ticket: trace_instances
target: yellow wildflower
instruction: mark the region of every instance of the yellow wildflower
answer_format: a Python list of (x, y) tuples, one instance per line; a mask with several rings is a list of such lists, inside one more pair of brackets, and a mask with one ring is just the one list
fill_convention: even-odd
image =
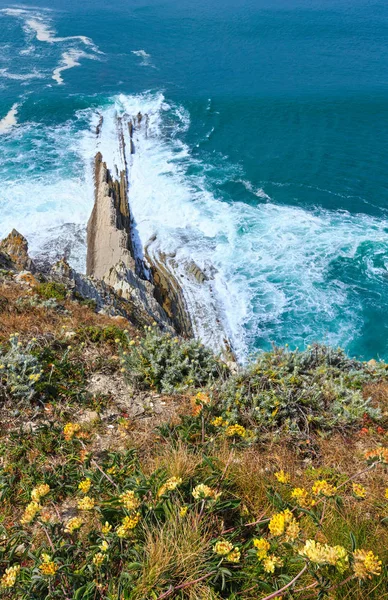
[(131, 511), (137, 509), (140, 504), (140, 503), (139, 499), (135, 496), (135, 492), (131, 490), (126, 491), (120, 495), (120, 501), (124, 506), (127, 510)]
[(90, 478), (86, 478), (79, 483), (78, 488), (82, 493), (87, 494), (91, 487), (92, 483)]
[(269, 525), (269, 529), (272, 535), (276, 536), (280, 536), (285, 532), (286, 526), (292, 523), (296, 522), (290, 510), (287, 509), (282, 512), (275, 514), (271, 519)]
[(305, 546), (301, 549), (299, 553), (307, 558), (312, 562), (319, 565), (328, 564), (334, 566), (342, 573), (347, 569), (349, 560), (347, 552), (345, 548), (341, 546), (331, 546), (317, 542), (314, 540), (310, 539), (306, 541)]
[(88, 496), (84, 496), (84, 498), (80, 499), (77, 504), (79, 510), (92, 510), (95, 505), (95, 499)]
[(129, 535), (130, 531), (122, 525), (121, 525), (117, 528), (116, 532), (118, 537), (121, 538), (125, 538)]
[(70, 441), (81, 429), (80, 425), (76, 423), (70, 423), (72, 422), (65, 424), (63, 431), (64, 436), (66, 441)]
[(293, 520), (287, 525), (285, 532), (285, 537), (286, 541), (293, 541), (298, 537), (300, 532), (300, 528), (299, 525), (295, 519), (291, 519)]
[(278, 482), (285, 484), (290, 482), (290, 475), (287, 473), (282, 469), (277, 472), (274, 473), (275, 478), (279, 481)]
[(349, 566), (349, 559), (347, 550), (343, 546), (337, 545), (333, 547), (326, 545), (326, 550), (327, 562), (331, 565), (335, 566), (338, 571), (342, 574)]
[(213, 552), (218, 555), (225, 556), (232, 552), (233, 548), (233, 544), (227, 541), (218, 541), (213, 547)]
[(34, 519), (36, 515), (41, 509), (41, 505), (35, 501), (32, 501), (32, 502), (28, 504), (25, 510), (21, 520), (20, 523), (23, 524), (28, 524)]
[(113, 475), (117, 473), (117, 468), (115, 465), (107, 469), (107, 472), (109, 475)]
[(50, 562), (51, 559), (50, 555), (46, 553), (42, 553), (41, 555), (42, 561), (46, 563)]
[(173, 490), (182, 483), (182, 478), (174, 477), (172, 477), (165, 482), (158, 491), (157, 496), (159, 497), (163, 495), (168, 491), (172, 491)]
[(71, 534), (82, 526), (83, 522), (83, 520), (79, 517), (74, 517), (70, 519), (69, 519), (65, 526), (64, 531)]
[(13, 565), (15, 566), (8, 567), (5, 571), (0, 580), (0, 588), (10, 588), (14, 586), (16, 581), (17, 576), (20, 570), (20, 565)]
[(270, 548), (270, 544), (266, 539), (262, 538), (256, 538), (252, 541), (254, 545), (257, 550), (257, 556), (259, 560), (263, 560), (267, 555), (268, 551)]
[(222, 416), (217, 416), (219, 417), (215, 417), (211, 422), (212, 425), (216, 427), (225, 427), (230, 423), (226, 420), (224, 420)]
[(107, 543), (106, 540), (103, 540), (99, 547), (102, 552), (107, 552), (107, 551), (109, 547), (108, 541)]
[(388, 488), (386, 488), (385, 493), (385, 498), (388, 499)]
[(270, 555), (265, 558), (264, 557), (263, 563), (264, 571), (267, 573), (274, 573), (275, 569), (275, 568), (283, 566), (283, 562), (281, 558), (277, 557), (274, 555)]
[(227, 555), (226, 559), (230, 562), (234, 563), (238, 563), (240, 561), (241, 555), (240, 551), (238, 547), (234, 547), (234, 549)]
[(93, 564), (96, 566), (100, 566), (103, 562), (105, 558), (105, 556), (103, 553), (99, 552), (95, 554), (93, 558)]
[(228, 426), (224, 433), (229, 437), (238, 436), (242, 438), (243, 438), (247, 436), (247, 432), (245, 428), (241, 425), (237, 424)]
[(188, 506), (183, 506), (182, 508), (181, 506), (179, 513), (182, 518), (186, 516), (188, 510)]
[(360, 499), (364, 499), (366, 496), (366, 491), (365, 487), (360, 484), (354, 483), (352, 485), (352, 489), (353, 493), (356, 497)]
[(140, 512), (139, 514), (138, 512), (131, 516), (126, 516), (123, 520), (123, 524), (127, 529), (131, 529), (135, 528), (138, 523), (140, 519)]
[(325, 545), (321, 544), (321, 543), (311, 539), (308, 539), (306, 542), (304, 547), (300, 550), (299, 554), (300, 554), (306, 557), (312, 562), (316, 564), (325, 564), (327, 561), (327, 554), (326, 550)]
[(384, 464), (388, 464), (388, 448), (384, 447), (380, 447), (373, 450), (365, 453), (365, 457), (368, 462), (374, 462), (378, 461), (384, 463)]
[(199, 484), (193, 489), (192, 494), (193, 496), (196, 500), (209, 498), (210, 499), (217, 500), (220, 496), (221, 494), (217, 492), (205, 484)]
[(103, 525), (101, 530), (103, 534), (104, 535), (106, 535), (111, 531), (112, 527), (113, 526), (106, 521), (104, 525)]
[(296, 502), (300, 507), (305, 508), (309, 508), (315, 505), (316, 501), (309, 497), (308, 491), (303, 488), (298, 488), (298, 487), (293, 489), (291, 493), (291, 497), (295, 499)]
[(58, 566), (52, 561), (50, 556), (46, 553), (42, 553), (41, 557), (43, 562), (40, 564), (39, 568), (41, 571), (43, 575), (52, 576), (54, 576), (57, 570), (58, 570)]
[(372, 551), (368, 551), (361, 549), (353, 552), (354, 562), (353, 569), (355, 574), (357, 578), (362, 579), (372, 579), (373, 574), (377, 576), (381, 574), (382, 562)]
[(325, 480), (318, 480), (314, 482), (312, 489), (313, 494), (318, 496), (321, 495), (327, 497), (331, 497), (335, 495), (336, 493), (336, 487), (330, 484)]
[(41, 498), (48, 494), (50, 490), (50, 488), (48, 484), (41, 484), (33, 489), (31, 493), (31, 499), (36, 502), (39, 502)]
[(135, 528), (140, 520), (140, 514), (137, 512), (131, 516), (127, 516), (123, 519), (122, 523), (123, 524), (118, 527), (117, 532), (118, 537), (125, 538), (129, 534), (131, 530)]

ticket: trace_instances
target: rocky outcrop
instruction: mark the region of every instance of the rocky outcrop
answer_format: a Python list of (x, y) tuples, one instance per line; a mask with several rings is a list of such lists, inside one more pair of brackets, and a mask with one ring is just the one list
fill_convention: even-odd
[(98, 153), (95, 159), (95, 201), (92, 213), (88, 223), (87, 232), (87, 275), (111, 287), (123, 299), (129, 301), (136, 307), (138, 312), (144, 312), (148, 314), (149, 318), (165, 328), (172, 329), (172, 321), (162, 306), (157, 300), (154, 284), (143, 277), (145, 268), (140, 257), (136, 255), (132, 235), (132, 226), (127, 197), (127, 182), (125, 169), (120, 172), (118, 180), (113, 177), (102, 159), (102, 155)]
[(72, 269), (64, 259), (52, 266), (49, 276), (50, 279), (66, 285), (76, 299), (85, 299), (94, 301), (97, 311), (110, 316), (122, 316), (138, 327), (150, 326), (155, 322), (159, 323), (161, 328), (172, 333), (173, 329), (168, 323), (164, 323), (157, 312), (153, 312), (147, 303), (147, 298), (143, 298), (133, 290), (131, 294), (125, 294), (121, 293), (120, 289), (116, 289), (107, 282), (83, 275)]
[[(39, 283), (52, 281), (63, 284), (67, 289), (69, 298), (78, 301), (88, 300), (93, 304), (97, 312), (114, 317), (119, 316), (123, 317), (137, 327), (151, 326), (158, 318), (158, 314), (153, 312), (147, 304), (147, 299), (135, 293), (124, 295), (120, 291), (115, 291), (107, 282), (95, 279), (79, 273), (70, 267), (68, 263), (64, 258), (42, 272), (36, 270), (33, 262), (28, 255), (26, 239), (14, 230), (0, 245), (1, 248), (6, 248), (11, 254), (0, 251), (0, 270), (6, 271), (4, 277), (12, 279), (22, 287), (35, 288)], [(173, 329), (170, 325), (159, 320), (161, 328), (173, 334)], [(28, 268), (34, 267), (34, 275)], [(161, 310), (158, 304), (154, 301), (157, 308)]]
[(130, 218), (127, 197), (127, 187), (125, 171), (121, 171), (119, 181), (112, 176), (102, 158), (101, 152), (95, 156), (95, 203), (87, 226), (87, 263), (86, 270), (87, 274), (99, 279), (103, 278), (107, 271), (121, 261), (131, 270), (135, 270), (134, 254), (130, 232)]
[(148, 251), (149, 246), (156, 238), (152, 238), (146, 247), (145, 252), (146, 258), (150, 266), (151, 271), (155, 288), (154, 295), (172, 322), (177, 333), (186, 337), (193, 337), (194, 334), (190, 317), (183, 294), (182, 289), (174, 275), (168, 267), (165, 254), (161, 253), (156, 257), (154, 254), (152, 257)]
[(36, 270), (35, 266), (28, 254), (28, 243), (25, 237), (14, 229), (6, 238), (0, 242), (0, 265), (4, 265), (3, 268), (15, 268), (20, 271), (25, 270), (33, 272)]
[[(116, 162), (109, 171), (100, 152), (95, 157), (95, 202), (88, 226), (87, 274), (97, 279), (101, 279), (123, 297), (141, 305), (159, 323), (172, 326), (177, 333), (185, 337), (200, 337), (208, 347), (230, 356), (230, 347), (222, 325), (222, 319), (218, 309), (214, 287), (214, 269), (210, 264), (204, 269), (183, 254), (181, 258), (165, 253), (162, 241), (153, 236), (145, 245), (138, 239), (136, 225), (130, 212), (131, 192), (129, 185), (132, 164), (136, 157), (136, 147), (142, 136), (148, 137), (149, 120), (147, 116), (140, 113), (131, 117), (125, 115), (116, 118), (118, 148), (115, 150)], [(97, 129), (97, 136), (103, 136), (101, 120)]]

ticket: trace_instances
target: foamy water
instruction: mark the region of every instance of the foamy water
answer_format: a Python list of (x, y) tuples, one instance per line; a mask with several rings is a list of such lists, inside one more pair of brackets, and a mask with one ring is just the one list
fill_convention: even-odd
[[(231, 35), (239, 31), (238, 44), (231, 48), (227, 64), (221, 60), (224, 48), (213, 51), (210, 71), (205, 50), (214, 37), (201, 28), (182, 31), (178, 20), (175, 26), (161, 8), (156, 21), (147, 20), (140, 36), (136, 34), (144, 14), (134, 27), (130, 10), (115, 7), (129, 18), (125, 23), (111, 15), (116, 30), (108, 40), (104, 19), (96, 9), (92, 20), (71, 6), (57, 10), (20, 6), (0, 9), (0, 22), (6, 37), (0, 48), (1, 111), (0, 116), (0, 238), (16, 227), (28, 238), (32, 255), (40, 260), (65, 255), (77, 270), (85, 269), (85, 228), (93, 203), (93, 158), (99, 149), (114, 174), (128, 168), (130, 207), (135, 220), (135, 241), (140, 255), (148, 244), (150, 255), (165, 254), (184, 287), (189, 308), (197, 316), (196, 331), (209, 345), (219, 345), (218, 326), (211, 331), (211, 314), (216, 313), (241, 360), (256, 348), (267, 348), (273, 343), (305, 346), (314, 341), (339, 344), (363, 356), (387, 356), (386, 332), (388, 265), (388, 221), (383, 208), (385, 191), (379, 153), (374, 153), (371, 130), (361, 122), (369, 114), (362, 93), (352, 104), (358, 118), (347, 122), (348, 100), (344, 111), (339, 86), (339, 103), (304, 98), (301, 107), (291, 95), (287, 102), (263, 99), (263, 86), (272, 76), (262, 77), (259, 90), (250, 71), (248, 87), (228, 86), (236, 75), (244, 79), (244, 66), (254, 64), (261, 73), (266, 63), (252, 62), (254, 53), (237, 21)], [(129, 157), (128, 118), (148, 114), (134, 133), (135, 154)], [(181, 266), (193, 261), (209, 279), (199, 286)], [(164, 54), (164, 43), (157, 36), (162, 21), (167, 42), (171, 35), (176, 53)], [(125, 154), (118, 142), (118, 117), (122, 117)], [(383, 122), (383, 111), (377, 99), (373, 109)], [(95, 128), (103, 116), (101, 136), (96, 139)], [(212, 21), (212, 32), (221, 26), (218, 20)], [(370, 184), (375, 178), (378, 182), (375, 194)], [(155, 92), (132, 94), (151, 87)], [(345, 138), (330, 138), (334, 130)], [(363, 151), (355, 153), (354, 143), (358, 143)], [(203, 74), (215, 81), (211, 87)], [(354, 158), (357, 169), (348, 167)], [(351, 148), (345, 142), (353, 135)], [(204, 12), (214, 9), (207, 3)], [(192, 35), (198, 43), (190, 45)]]
[(17, 120), (16, 116), (18, 111), (18, 103), (15, 103), (11, 108), (7, 114), (0, 120), (0, 134), (8, 133), (13, 127), (17, 125)]
[[(68, 48), (61, 53), (59, 63), (52, 70), (51, 78), (59, 85), (63, 85), (65, 82), (62, 75), (63, 72), (81, 65), (80, 59), (99, 60), (99, 55), (103, 54), (90, 38), (83, 35), (57, 36), (56, 31), (52, 23), (52, 13), (48, 10), (39, 12), (33, 8), (29, 9), (25, 8), (5, 8), (0, 10), (0, 15), (11, 17), (17, 19), (21, 24), (26, 37), (27, 47), (20, 51), (20, 55), (27, 56), (34, 54), (36, 48), (29, 42), (35, 40), (38, 42)], [(12, 73), (6, 68), (0, 70), (0, 76), (10, 79), (27, 81), (28, 80), (38, 78), (44, 78), (45, 74), (34, 69), (31, 73), (24, 74)], [(89, 52), (84, 52), (86, 47)]]
[[(332, 344), (348, 342), (355, 336), (362, 323), (359, 316), (360, 306), (355, 303), (350, 289), (339, 280), (327, 281), (327, 272), (332, 262), (340, 258), (353, 259), (364, 243), (385, 244), (388, 222), (360, 215), (320, 210), (310, 212), (299, 208), (275, 205), (263, 189), (254, 189), (249, 182), (242, 182), (256, 195), (267, 201), (255, 207), (239, 202), (227, 203), (216, 198), (202, 177), (191, 177), (187, 173), (194, 162), (188, 147), (179, 140), (179, 132), (189, 128), (190, 119), (187, 112), (166, 102), (162, 94), (133, 96), (119, 96), (112, 107), (102, 112), (104, 118), (102, 132), (98, 146), (113, 173), (124, 168), (123, 157), (117, 142), (117, 116), (124, 115), (136, 116), (140, 112), (148, 115), (148, 127), (137, 130), (134, 135), (135, 154), (129, 158), (129, 199), (138, 235), (144, 247), (152, 237), (157, 236), (158, 251), (175, 256), (177, 263), (192, 259), (206, 273), (212, 273), (214, 278), (213, 290), (223, 321), (223, 326), (240, 358), (245, 356), (258, 337), (268, 344), (287, 321), (289, 327), (295, 327), (295, 337), (300, 343), (320, 337)], [(203, 287), (201, 302), (212, 308), (212, 298)], [(372, 263), (368, 266), (368, 256), (363, 258), (371, 275)], [(346, 310), (347, 320), (340, 321), (341, 313)], [(340, 326), (333, 327), (332, 322), (341, 322)], [(166, 136), (165, 125), (168, 121), (169, 130)], [(124, 125), (124, 138), (128, 134)]]

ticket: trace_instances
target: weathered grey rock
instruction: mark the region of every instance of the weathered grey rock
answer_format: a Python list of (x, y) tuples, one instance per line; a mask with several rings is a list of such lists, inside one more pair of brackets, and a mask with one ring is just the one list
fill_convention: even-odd
[(28, 254), (28, 243), (25, 237), (14, 229), (13, 229), (9, 235), (0, 242), (0, 253), (3, 257), (1, 261), (9, 264), (11, 269), (12, 268), (19, 271), (26, 270), (33, 272), (35, 272), (35, 266)]
[[(112, 176), (103, 160), (99, 152), (95, 159), (95, 202), (91, 216), (88, 223), (87, 234), (88, 249), (87, 254), (87, 274), (111, 287), (119, 297), (132, 303), (140, 313), (147, 313), (149, 319), (172, 331), (172, 322), (163, 306), (159, 303), (155, 288), (151, 282), (140, 276), (145, 271), (140, 258), (136, 258), (131, 235), (131, 220), (128, 206), (127, 193), (127, 183), (125, 171), (120, 172), (120, 182)], [(78, 276), (77, 287), (85, 289), (86, 282)], [(81, 294), (91, 297), (89, 290), (83, 292), (79, 290)]]
[(102, 312), (110, 316), (121, 316), (127, 319), (136, 326), (152, 325), (154, 321), (158, 322), (162, 328), (172, 330), (169, 326), (159, 319), (158, 314), (148, 311), (147, 306), (143, 301), (142, 297), (136, 293), (130, 294), (126, 297), (120, 291), (116, 292), (108, 283), (78, 273), (71, 268), (64, 258), (53, 265), (48, 276), (51, 279), (67, 286), (75, 296), (94, 301), (98, 312)]
[(100, 152), (95, 156), (95, 203), (87, 226), (87, 275), (91, 275), (98, 279), (102, 279), (107, 271), (121, 261), (130, 269), (135, 271), (136, 265), (132, 256), (133, 252), (130, 230), (130, 218), (127, 199), (127, 186), (125, 170), (120, 173), (120, 181), (113, 178), (103, 160)]

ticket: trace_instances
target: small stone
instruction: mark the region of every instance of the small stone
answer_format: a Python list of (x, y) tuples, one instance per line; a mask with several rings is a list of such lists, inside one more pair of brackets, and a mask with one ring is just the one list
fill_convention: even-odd
[(99, 416), (97, 412), (92, 410), (86, 410), (80, 415), (79, 419), (79, 423), (93, 423), (99, 420)]
[(35, 287), (39, 284), (39, 282), (33, 274), (29, 271), (20, 271), (14, 278), (16, 282), (23, 286), (28, 287), (34, 288)]

